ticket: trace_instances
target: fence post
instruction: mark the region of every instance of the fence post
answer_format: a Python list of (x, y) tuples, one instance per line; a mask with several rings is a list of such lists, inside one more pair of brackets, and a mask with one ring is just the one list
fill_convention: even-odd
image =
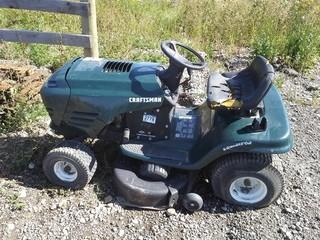
[(94, 0), (82, 0), (79, 2), (88, 2), (89, 4), (88, 16), (82, 16), (82, 33), (91, 36), (90, 47), (91, 48), (85, 48), (84, 51), (84, 55), (87, 57), (99, 58), (98, 39), (97, 29), (96, 10), (96, 1)]

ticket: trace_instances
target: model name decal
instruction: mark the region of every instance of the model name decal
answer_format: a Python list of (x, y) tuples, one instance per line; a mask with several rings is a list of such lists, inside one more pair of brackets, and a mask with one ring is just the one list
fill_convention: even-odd
[(160, 97), (130, 97), (129, 100), (130, 103), (160, 103), (162, 102), (162, 98)]
[(247, 141), (243, 142), (240, 142), (233, 145), (228, 146), (223, 148), (223, 151), (227, 151), (237, 147), (252, 145), (252, 141)]

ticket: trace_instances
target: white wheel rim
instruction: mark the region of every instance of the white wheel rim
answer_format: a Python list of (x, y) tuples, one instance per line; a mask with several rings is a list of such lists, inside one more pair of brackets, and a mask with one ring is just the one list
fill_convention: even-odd
[(231, 184), (229, 190), (230, 194), (234, 200), (241, 203), (250, 204), (254, 204), (259, 202), (265, 198), (267, 194), (267, 187), (265, 183), (259, 179), (254, 177), (242, 177), (235, 179)]
[(77, 170), (74, 165), (69, 162), (65, 161), (57, 161), (54, 166), (54, 172), (57, 177), (62, 181), (68, 182), (72, 182), (77, 179), (78, 174)]

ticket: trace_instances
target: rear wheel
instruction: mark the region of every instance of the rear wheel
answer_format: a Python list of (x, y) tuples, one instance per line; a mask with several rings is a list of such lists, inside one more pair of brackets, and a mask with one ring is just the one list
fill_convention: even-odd
[(266, 154), (238, 153), (225, 156), (213, 167), (211, 177), (211, 182), (215, 195), (232, 204), (259, 208), (267, 206), (276, 200), (280, 195), (284, 185), (282, 176), (277, 169), (272, 166), (272, 155)]
[(66, 188), (75, 189), (81, 189), (85, 187), (91, 179), (96, 171), (97, 165), (96, 159), (93, 153), (89, 147), (80, 142), (74, 141), (65, 141), (50, 151), (45, 158), (43, 162), (43, 170), (45, 174), (51, 183), (62, 186)]

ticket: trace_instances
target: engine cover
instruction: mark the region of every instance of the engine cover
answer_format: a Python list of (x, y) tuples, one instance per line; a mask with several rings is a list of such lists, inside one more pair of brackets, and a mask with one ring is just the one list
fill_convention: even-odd
[(161, 107), (164, 97), (163, 86), (157, 75), (158, 71), (162, 68), (159, 64), (155, 63), (113, 61), (105, 59), (81, 58), (77, 58), (64, 66), (54, 74), (42, 88), (41, 95), (48, 110), (57, 128), (63, 125), (63, 129), (71, 129), (84, 133), (90, 137), (96, 137), (105, 126), (113, 121), (115, 117), (127, 112), (145, 110)]

